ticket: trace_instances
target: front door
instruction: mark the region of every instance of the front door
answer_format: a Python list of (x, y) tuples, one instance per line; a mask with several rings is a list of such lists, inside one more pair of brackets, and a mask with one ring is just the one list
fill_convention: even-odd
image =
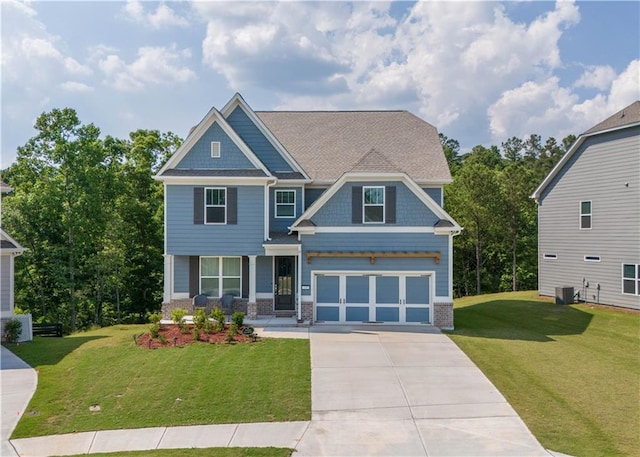
[(275, 311), (295, 311), (295, 257), (291, 256), (275, 256), (275, 283), (274, 292), (275, 300), (274, 307)]

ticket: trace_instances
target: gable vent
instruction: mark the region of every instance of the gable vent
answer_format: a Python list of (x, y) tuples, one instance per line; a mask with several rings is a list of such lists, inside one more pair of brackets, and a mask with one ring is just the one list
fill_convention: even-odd
[(220, 156), (220, 142), (211, 142), (211, 157), (214, 158), (219, 158)]

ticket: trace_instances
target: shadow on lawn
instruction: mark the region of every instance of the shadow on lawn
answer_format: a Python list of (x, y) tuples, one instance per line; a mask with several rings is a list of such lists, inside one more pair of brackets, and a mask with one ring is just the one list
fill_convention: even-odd
[(33, 367), (48, 365), (54, 365), (58, 363), (69, 354), (87, 342), (108, 337), (99, 336), (80, 336), (56, 338), (48, 337), (35, 337), (33, 341), (18, 345), (10, 344), (5, 344), (5, 347)]
[(572, 306), (562, 305), (537, 301), (517, 300), (494, 300), (456, 309), (454, 311), (455, 330), (445, 333), (475, 337), (546, 342), (555, 340), (551, 336), (564, 335), (575, 335), (582, 334), (589, 326), (593, 316)]

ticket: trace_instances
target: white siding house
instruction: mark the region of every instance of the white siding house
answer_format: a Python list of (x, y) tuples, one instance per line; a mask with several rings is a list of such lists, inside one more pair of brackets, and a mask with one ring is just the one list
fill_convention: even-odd
[(574, 287), (576, 300), (630, 308), (640, 309), (640, 101), (636, 101), (579, 136), (575, 143), (532, 195), (538, 203), (539, 241), (539, 293), (545, 296), (555, 296), (557, 287)]

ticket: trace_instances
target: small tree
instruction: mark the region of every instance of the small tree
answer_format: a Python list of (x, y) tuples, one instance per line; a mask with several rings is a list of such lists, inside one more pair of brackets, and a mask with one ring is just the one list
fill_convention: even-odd
[(21, 335), (22, 329), (22, 324), (19, 320), (15, 319), (11, 319), (5, 324), (4, 333), (4, 339), (8, 342), (12, 343), (16, 343)]

